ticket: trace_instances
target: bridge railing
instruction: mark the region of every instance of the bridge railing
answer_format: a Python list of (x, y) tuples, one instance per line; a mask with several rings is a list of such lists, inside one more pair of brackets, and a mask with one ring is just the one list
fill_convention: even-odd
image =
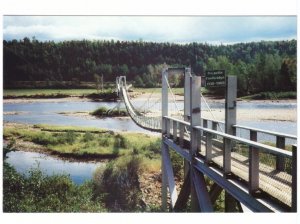
[[(228, 134), (212, 129), (216, 129), (217, 122), (210, 120), (210, 122), (213, 122), (211, 128), (206, 127), (205, 120), (203, 126), (199, 126), (191, 127), (189, 122), (184, 121), (170, 117), (163, 117), (163, 121), (166, 128), (166, 133), (164, 133), (168, 138), (172, 137), (174, 142), (178, 142), (181, 148), (186, 137), (185, 130), (187, 129), (203, 135), (199, 140), (198, 148), (199, 148), (199, 155), (203, 157), (207, 165), (213, 164), (219, 166), (225, 176), (234, 174), (248, 183), (248, 190), (251, 195), (258, 195), (261, 191), (266, 192), (289, 207), (295, 210), (297, 193), (296, 191), (297, 173), (296, 163), (297, 159), (297, 147), (294, 145), (290, 151), (281, 148), (276, 145), (276, 147), (258, 142), (256, 140), (257, 131), (275, 135), (278, 138), (290, 138), (295, 139), (295, 136), (272, 132), (236, 125), (236, 128), (243, 128), (250, 131), (250, 139), (247, 139)], [(221, 138), (223, 143), (222, 147), (214, 145), (214, 138)], [(278, 161), (285, 161), (283, 167), (278, 167)], [(200, 139), (205, 139), (205, 145), (201, 144)], [(243, 172), (237, 169), (237, 167), (242, 167)], [(275, 189), (276, 187), (283, 190)], [(204, 148), (206, 150), (200, 150)]]
[[(266, 130), (235, 124), (237, 125), (233, 125), (236, 135), (253, 141), (258, 142), (266, 143), (275, 145), (277, 149), (278, 148), (289, 150), (291, 150), (293, 144), (297, 143), (297, 136), (283, 133)], [(291, 161), (280, 156), (275, 156), (269, 155), (268, 157), (269, 163), (276, 164), (276, 171), (283, 171), (289, 169)], [(218, 130), (218, 126), (221, 127), (225, 125), (225, 123), (221, 121), (214, 120), (208, 119), (202, 119), (203, 127), (208, 127), (209, 122), (212, 130)]]
[(161, 131), (161, 117), (147, 117), (142, 115), (137, 111), (135, 109), (130, 101), (129, 96), (127, 90), (125, 77), (119, 77), (117, 81), (118, 91), (122, 94), (120, 94), (123, 99), (124, 102), (129, 115), (136, 124), (141, 127), (152, 131)]

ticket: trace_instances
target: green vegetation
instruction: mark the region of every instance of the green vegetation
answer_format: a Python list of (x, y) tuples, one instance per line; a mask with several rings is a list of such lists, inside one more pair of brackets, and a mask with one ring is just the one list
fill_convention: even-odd
[[(161, 82), (161, 70), (165, 65), (185, 67), (190, 66), (195, 74), (204, 74), (205, 70), (224, 69), (227, 75), (236, 75), (238, 79), (238, 95), (243, 96), (263, 92), (296, 91), (296, 58), (297, 40), (283, 41), (266, 41), (246, 43), (240, 43), (229, 45), (213, 45), (198, 43), (181, 44), (144, 42), (138, 41), (87, 41), (89, 40), (56, 42), (51, 41), (43, 42), (26, 37), (22, 40), (3, 41), (3, 66), (4, 88), (17, 88), (17, 82), (31, 81), (35, 82), (31, 87), (39, 87), (39, 82), (44, 82), (48, 88), (66, 87), (65, 82), (70, 82), (69, 86), (80, 86), (80, 82), (93, 82), (93, 88), (100, 82), (95, 74), (103, 74), (104, 82), (114, 82), (117, 75), (125, 75), (128, 81), (139, 87), (158, 87)], [(170, 78), (171, 87), (182, 86), (183, 82), (182, 76), (176, 74)]]
[(79, 186), (73, 183), (69, 176), (63, 175), (56, 175), (48, 176), (44, 174), (37, 168), (31, 169), (26, 175), (17, 173), (15, 169), (4, 161), (3, 168), (3, 211), (6, 212), (105, 212), (106, 210), (101, 201), (102, 195), (93, 193), (93, 182), (87, 182)]
[(98, 93), (95, 89), (5, 89), (4, 92), (4, 99), (25, 98), (62, 98), (75, 96), (80, 97), (85, 97), (93, 99), (99, 99), (107, 101), (112, 101), (116, 100), (117, 96), (113, 89), (106, 89)]
[(3, 93), (4, 97), (8, 97), (12, 96), (19, 97), (27, 97), (39, 95), (51, 96), (52, 95), (61, 94), (71, 96), (80, 96), (96, 93), (96, 90), (94, 89), (5, 89)]
[[(12, 139), (17, 138), (20, 140), (31, 142), (44, 146), (53, 153), (64, 156), (83, 157), (81, 158), (92, 157), (109, 158), (123, 155), (127, 155), (138, 149), (147, 151), (145, 154), (150, 156), (152, 153), (151, 148), (148, 152), (146, 148), (154, 146), (158, 139), (144, 134), (130, 133), (116, 133), (109, 131), (104, 132), (100, 129), (98, 130), (86, 128), (79, 128), (65, 127), (42, 125), (35, 125), (34, 128), (22, 127), (23, 126), (13, 127), (5, 127), (3, 135), (5, 139)], [(65, 129), (65, 133), (61, 131)]]
[(107, 211), (116, 212), (130, 212), (159, 211), (158, 207), (152, 205), (148, 207), (142, 199), (142, 193), (140, 188), (139, 175), (144, 172), (159, 172), (161, 163), (160, 154), (160, 142), (158, 138), (140, 134), (129, 133), (121, 134), (107, 131), (105, 132), (101, 129), (54, 126), (44, 125), (36, 125), (31, 127), (19, 125), (16, 127), (4, 127), (4, 138), (12, 141), (4, 151), (5, 154), (12, 150), (14, 144), (20, 140), (33, 142), (47, 147), (49, 150), (57, 152), (62, 155), (66, 153), (72, 156), (81, 158), (87, 154), (102, 157), (106, 155), (123, 155), (112, 160), (104, 167), (98, 168), (94, 175), (94, 179), (79, 186), (74, 184), (68, 175), (58, 175), (46, 176), (38, 167), (31, 169), (27, 174), (20, 174), (12, 167), (4, 161), (3, 178), (3, 202), (4, 212), (103, 212)]
[(127, 116), (127, 110), (125, 109), (116, 109), (112, 110), (105, 107), (101, 107), (95, 110), (96, 111), (91, 112), (91, 115), (95, 116), (104, 117), (106, 116), (113, 117)]
[(142, 196), (139, 185), (139, 175), (142, 171), (142, 162), (141, 157), (137, 156), (131, 155), (114, 160), (108, 163), (105, 168), (98, 168), (94, 175), (94, 191), (104, 195), (103, 199), (105, 206), (109, 211), (118, 212), (145, 211), (146, 205), (142, 200)]
[(39, 124), (35, 124), (37, 125), (33, 125), (33, 128), (41, 129), (42, 131), (55, 132), (64, 132), (68, 131), (79, 132), (85, 133), (83, 132), (100, 133), (106, 133), (110, 131), (105, 130), (105, 129), (88, 127), (67, 126), (55, 125)]

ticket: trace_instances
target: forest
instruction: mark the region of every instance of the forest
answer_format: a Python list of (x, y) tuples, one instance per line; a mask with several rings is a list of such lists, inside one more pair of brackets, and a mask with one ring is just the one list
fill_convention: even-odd
[[(206, 43), (190, 43), (186, 44), (146, 42), (142, 41), (88, 40), (77, 40), (57, 42), (51, 41), (42, 42), (34, 38), (25, 37), (21, 40), (3, 40), (3, 72), (4, 88), (12, 88), (17, 81), (43, 81), (51, 83), (59, 83), (63, 81), (82, 82), (96, 82), (102, 75), (105, 82), (114, 82), (116, 76), (123, 75), (137, 87), (159, 87), (161, 80), (161, 70), (165, 65), (185, 67), (190, 66), (194, 74), (204, 75), (206, 70), (220, 69), (225, 70), (227, 75), (236, 75), (238, 79), (238, 95), (246, 95), (270, 91), (275, 92), (296, 91), (296, 66), (297, 40), (283, 41), (266, 41), (220, 45), (213, 45)], [(182, 78), (178, 77), (172, 81), (173, 86), (182, 86)]]

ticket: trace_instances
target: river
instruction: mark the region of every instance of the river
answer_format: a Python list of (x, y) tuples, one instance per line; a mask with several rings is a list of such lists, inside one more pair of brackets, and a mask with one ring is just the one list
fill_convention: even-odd
[[(3, 120), (9, 122), (13, 122), (33, 124), (44, 124), (80, 126), (102, 128), (119, 131), (130, 131), (141, 132), (150, 134), (151, 132), (145, 130), (139, 127), (131, 120), (126, 118), (122, 119), (114, 118), (109, 118), (101, 119), (90, 117), (80, 117), (60, 114), (58, 113), (63, 112), (92, 111), (102, 106), (109, 108), (115, 107), (118, 104), (114, 102), (72, 102), (65, 101), (61, 102), (43, 102), (21, 103), (4, 103), (3, 106), (4, 113)], [(71, 179), (76, 183), (80, 184), (89, 179), (92, 178), (92, 174), (101, 163), (75, 162), (66, 161), (47, 156), (43, 154), (30, 152), (21, 152), (18, 151), (9, 153), (7, 161), (16, 167), (17, 171), (24, 173), (31, 167), (35, 167), (38, 163), (40, 168), (50, 175), (54, 173), (63, 173), (70, 174)], [(249, 120), (237, 122), (238, 124), (245, 125), (252, 127), (291, 134), (297, 135), (297, 126), (296, 122), (284, 121), (277, 121), (271, 120), (265, 121)], [(296, 109), (296, 103), (286, 103), (282, 102), (278, 103), (250, 102), (238, 102), (237, 109), (256, 109), (277, 110)], [(179, 110), (183, 110), (183, 102), (178, 102), (176, 106), (172, 103), (168, 104), (170, 109), (175, 110), (177, 106)], [(220, 109), (224, 108), (224, 103), (213, 103), (209, 105), (211, 109)], [(145, 101), (134, 101), (134, 107), (140, 107), (145, 105)], [(160, 110), (160, 104), (147, 105), (155, 110)], [(276, 140), (271, 138), (271, 141)]]

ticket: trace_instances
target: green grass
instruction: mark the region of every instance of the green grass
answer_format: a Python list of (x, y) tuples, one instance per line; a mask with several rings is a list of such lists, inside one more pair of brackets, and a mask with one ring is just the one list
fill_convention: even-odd
[(3, 94), (5, 96), (25, 96), (42, 95), (40, 94), (49, 95), (59, 94), (74, 95), (78, 96), (85, 95), (95, 93), (97, 93), (98, 92), (94, 89), (4, 89)]
[(101, 96), (105, 98), (109, 96), (111, 98), (110, 94), (114, 94), (114, 89), (107, 88), (103, 92), (99, 91), (98, 93), (96, 89), (5, 89), (3, 90), (3, 94), (4, 98), (22, 98), (20, 97), (29, 98), (60, 98), (72, 96), (83, 97), (87, 97), (94, 98), (98, 96), (101, 97)]
[(158, 158), (160, 146), (158, 143), (158, 138), (156, 137), (138, 133), (115, 133), (111, 131), (104, 131), (101, 129), (97, 130), (95, 129), (59, 126), (41, 125), (36, 125), (29, 128), (25, 126), (11, 127), (4, 127), (4, 131), (3, 135), (5, 139), (20, 139), (24, 141), (32, 142), (46, 147), (49, 150), (62, 155), (81, 157), (115, 157), (123, 155), (127, 155), (133, 152), (137, 152), (143, 154), (149, 158)]
[(82, 132), (101, 133), (108, 132), (107, 130), (99, 128), (87, 127), (69, 126), (54, 125), (40, 124), (35, 124), (37, 125), (33, 125), (33, 128), (41, 129), (42, 131), (55, 132), (65, 132), (67, 131)]

